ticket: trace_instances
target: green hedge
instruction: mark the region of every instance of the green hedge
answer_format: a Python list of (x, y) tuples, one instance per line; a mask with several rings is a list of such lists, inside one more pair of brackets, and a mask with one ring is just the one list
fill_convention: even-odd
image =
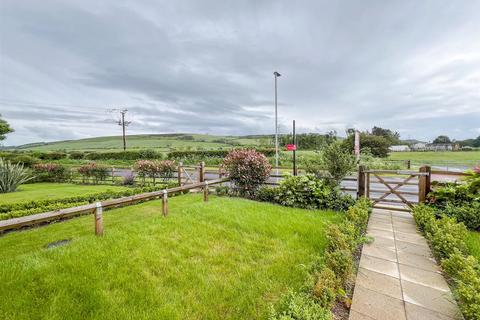
[[(92, 160), (128, 160), (151, 159), (161, 159), (163, 158), (162, 154), (154, 150), (146, 149), (144, 150), (133, 150), (118, 152), (90, 152), (84, 154), (83, 159)], [(77, 152), (73, 155), (78, 159), (79, 155)]]
[(32, 201), (27, 201), (0, 205), (0, 220), (20, 217), (45, 212), (82, 205), (98, 201), (117, 198), (155, 191), (170, 187), (176, 186), (176, 183), (172, 183), (166, 184), (160, 184), (154, 187), (148, 187), (136, 188), (120, 191), (115, 191), (109, 190), (102, 192), (79, 196), (68, 197), (64, 198)]
[(474, 257), (468, 254), (467, 246), (464, 240), (467, 234), (467, 229), (463, 223), (457, 223), (456, 219), (446, 216), (437, 217), (437, 209), (423, 205), (419, 205), (414, 208), (413, 213), (416, 223), (425, 235), (431, 246), (435, 255), (441, 262), (442, 267), (451, 278), (453, 283), (454, 295), (459, 302), (459, 306), (466, 320), (480, 319), (480, 264)]
[(316, 261), (310, 266), (310, 274), (304, 286), (298, 291), (291, 291), (282, 297), (276, 307), (272, 307), (269, 320), (308, 320), (313, 319), (324, 320), (333, 318), (332, 309), (337, 301), (348, 302), (347, 292), (354, 281), (354, 254), (365, 241), (365, 234), (372, 205), (368, 199), (363, 198), (348, 209), (344, 222), (339, 225), (331, 225), (327, 230), (327, 246), (324, 258), (317, 257)]
[[(193, 150), (191, 151), (172, 151), (167, 154), (167, 158), (177, 160), (177, 159), (194, 158), (223, 158), (232, 150)], [(275, 149), (257, 149), (255, 150), (266, 155), (264, 156), (270, 157), (275, 155)]]

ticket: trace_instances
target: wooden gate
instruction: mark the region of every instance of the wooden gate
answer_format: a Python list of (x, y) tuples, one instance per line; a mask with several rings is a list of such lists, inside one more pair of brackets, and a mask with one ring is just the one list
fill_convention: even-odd
[(177, 177), (179, 186), (201, 182), (205, 181), (205, 166), (204, 161), (198, 165), (194, 166), (185, 166), (180, 162), (177, 169)]
[(359, 190), (361, 182), (365, 184), (363, 192), (365, 196), (371, 199), (375, 208), (403, 211), (411, 211), (413, 206), (426, 200), (426, 196), (430, 191), (430, 167), (422, 167), (419, 171), (391, 170), (363, 170), (363, 181), (359, 181)]

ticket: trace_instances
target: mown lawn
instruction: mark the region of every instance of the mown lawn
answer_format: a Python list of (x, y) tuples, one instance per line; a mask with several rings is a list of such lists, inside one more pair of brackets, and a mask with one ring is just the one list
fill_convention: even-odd
[(0, 194), (0, 204), (5, 204), (25, 201), (54, 199), (65, 198), (65, 197), (92, 194), (109, 190), (119, 191), (127, 189), (127, 187), (108, 185), (83, 185), (63, 183), (35, 183), (33, 184), (25, 184), (20, 186), (15, 192)]
[(470, 254), (474, 256), (480, 261), (480, 232), (474, 231), (469, 231), (466, 241)]
[(440, 164), (447, 162), (456, 162), (469, 164), (470, 163), (478, 163), (480, 160), (480, 151), (470, 151), (440, 152), (429, 151), (425, 152), (391, 152), (388, 159), (395, 160), (410, 160), (418, 162), (423, 161), (427, 164), (430, 162), (435, 162)]
[[(167, 218), (161, 217), (161, 202), (154, 201), (110, 211), (104, 214), (105, 236), (99, 237), (93, 236), (93, 217), (88, 216), (29, 230), (6, 234), (0, 238), (0, 284), (0, 319), (252, 319), (265, 319), (270, 304), (275, 302), (287, 288), (299, 288), (305, 280), (308, 265), (316, 254), (322, 254), (325, 244), (325, 228), (328, 224), (341, 222), (342, 215), (338, 213), (288, 208), (240, 199), (211, 197), (209, 203), (204, 203), (200, 195), (183, 195), (169, 200), (170, 214)], [(68, 245), (47, 249), (46, 244), (62, 239), (72, 239)]]

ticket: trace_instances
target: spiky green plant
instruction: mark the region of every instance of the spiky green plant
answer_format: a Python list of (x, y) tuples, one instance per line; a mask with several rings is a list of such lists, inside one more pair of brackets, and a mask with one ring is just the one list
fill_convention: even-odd
[(0, 193), (6, 193), (15, 191), (17, 187), (21, 184), (33, 179), (28, 169), (27, 169), (21, 164), (13, 164), (9, 161), (2, 158), (0, 158)]

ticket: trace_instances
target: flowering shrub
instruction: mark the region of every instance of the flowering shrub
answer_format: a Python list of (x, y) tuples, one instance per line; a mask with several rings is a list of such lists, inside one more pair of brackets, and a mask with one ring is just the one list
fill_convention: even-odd
[(145, 183), (145, 177), (149, 177), (153, 179), (153, 183), (155, 186), (157, 176), (163, 181), (167, 181), (172, 178), (174, 173), (176, 169), (175, 161), (171, 160), (165, 160), (161, 161), (155, 160), (140, 160), (135, 163), (134, 168), (143, 179)]
[(35, 174), (35, 180), (39, 182), (57, 182), (62, 181), (66, 178), (67, 174), (67, 169), (63, 166), (58, 164), (50, 163), (41, 163), (33, 165), (33, 170)]
[(241, 196), (253, 196), (255, 192), (259, 187), (262, 184), (269, 178), (271, 167), (266, 156), (265, 155), (254, 150), (242, 149), (230, 151), (223, 161), (223, 165), (235, 188)]
[(78, 168), (78, 173), (83, 176), (82, 177), (84, 183), (88, 181), (91, 177), (95, 184), (101, 181), (105, 180), (108, 175), (108, 169), (106, 166), (102, 165), (93, 162), (82, 166)]

